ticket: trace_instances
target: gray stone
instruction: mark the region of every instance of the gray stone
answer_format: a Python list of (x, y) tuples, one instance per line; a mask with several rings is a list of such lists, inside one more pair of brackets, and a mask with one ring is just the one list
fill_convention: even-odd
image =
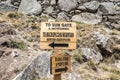
[(50, 52), (43, 52), (42, 54), (37, 56), (24, 70), (13, 79), (14, 80), (35, 80), (37, 78), (41, 79), (44, 78), (48, 78), (46, 77), (50, 76)]
[(57, 4), (56, 3), (56, 0), (51, 0), (50, 4), (53, 5)]
[(48, 14), (52, 13), (54, 8), (51, 6), (50, 6), (46, 8), (44, 12)]
[(76, 8), (77, 4), (77, 1), (75, 0), (58, 0), (58, 6), (59, 6), (61, 10), (65, 11), (69, 11)]
[(113, 29), (113, 27), (109, 21), (106, 21), (105, 24), (106, 27), (110, 29)]
[(120, 30), (120, 24), (118, 24), (112, 23), (111, 26), (116, 29), (119, 30)]
[[(95, 32), (93, 38), (94, 36), (95, 41), (96, 39), (96, 44), (100, 46), (100, 48), (101, 48), (107, 51), (112, 52), (112, 47), (114, 44), (114, 43), (108, 35), (102, 34), (99, 32)], [(106, 52), (106, 54), (107, 54), (107, 53)]]
[(99, 6), (99, 2), (97, 1), (90, 1), (92, 2), (88, 2), (82, 5), (85, 7), (86, 7), (87, 11), (92, 12), (96, 12)]
[(84, 6), (80, 6), (77, 8), (83, 11), (86, 11), (86, 7)]
[(40, 14), (42, 12), (42, 8), (40, 4), (35, 0), (22, 0), (19, 8), (18, 12), (22, 12), (26, 14)]
[(48, 0), (43, 0), (43, 3), (42, 4), (46, 5), (44, 7), (50, 4), (50, 1)]
[(76, 0), (79, 4), (83, 4), (84, 3), (92, 1), (90, 0)]
[(102, 10), (103, 15), (111, 14), (115, 14), (116, 13), (115, 6), (112, 2), (105, 2), (101, 3), (99, 8), (100, 10), (101, 12)]
[(103, 58), (100, 52), (93, 49), (87, 48), (82, 48), (81, 50), (83, 51), (81, 52), (83, 56), (85, 56), (86, 59), (90, 60), (95, 63), (99, 63)]
[(115, 6), (116, 14), (120, 14), (120, 0), (119, 2), (115, 4)]
[(63, 12), (62, 12), (58, 14), (57, 19), (59, 19), (65, 21), (69, 21), (70, 20), (68, 16)]
[(14, 49), (11, 54), (12, 57), (14, 58), (19, 56), (20, 55), (20, 51), (16, 49)]
[(16, 11), (16, 8), (12, 5), (5, 2), (1, 2), (3, 3), (0, 3), (0, 12), (5, 12)]
[(88, 13), (82, 13), (78, 15), (74, 15), (71, 20), (73, 21), (80, 22), (88, 24), (97, 24), (101, 22), (102, 21), (102, 17), (96, 14)]

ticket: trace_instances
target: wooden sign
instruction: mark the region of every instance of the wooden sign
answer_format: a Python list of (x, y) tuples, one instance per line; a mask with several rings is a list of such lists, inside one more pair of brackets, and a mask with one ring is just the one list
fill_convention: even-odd
[(66, 55), (58, 54), (51, 57), (51, 67), (50, 71), (51, 69), (51, 74), (55, 75), (58, 74), (65, 73), (66, 72), (70, 72), (71, 70), (71, 56), (70, 55)]
[(43, 49), (75, 49), (76, 47), (76, 23), (70, 22), (42, 22), (41, 25), (41, 31), (40, 35), (41, 33), (40, 42), (40, 48)]

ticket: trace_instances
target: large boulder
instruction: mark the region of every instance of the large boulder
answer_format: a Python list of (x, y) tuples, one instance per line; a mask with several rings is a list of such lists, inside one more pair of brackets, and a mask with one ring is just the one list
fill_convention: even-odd
[(98, 45), (98, 48), (103, 52), (101, 53), (107, 52), (105, 53), (106, 55), (108, 51), (108, 53), (112, 53), (112, 48), (114, 44), (114, 43), (110, 37), (111, 36), (104, 34), (99, 33), (101, 32), (95, 32), (93, 35), (93, 36), (96, 41), (96, 45)]
[(103, 15), (111, 14), (115, 14), (116, 13), (115, 6), (113, 3), (114, 2), (104, 2), (102, 3), (101, 3), (99, 8), (100, 10), (101, 12), (102, 10)]
[(99, 63), (103, 58), (100, 52), (93, 49), (87, 48), (82, 48), (81, 51), (82, 49), (82, 54), (86, 59), (90, 60), (95, 63)]
[(77, 1), (75, 0), (58, 0), (58, 6), (59, 6), (61, 10), (65, 11), (69, 11), (73, 9), (75, 9), (75, 8), (77, 5)]
[(7, 2), (4, 2), (0, 3), (0, 12), (8, 12), (13, 11), (17, 11), (15, 7), (12, 5), (7, 3)]
[(22, 0), (20, 6), (18, 10), (18, 12), (22, 12), (26, 14), (40, 14), (42, 12), (42, 8), (41, 5), (36, 1), (38, 0)]
[(50, 6), (46, 8), (44, 12), (44, 13), (49, 14), (51, 14), (52, 13), (54, 8), (51, 6)]
[(101, 22), (102, 21), (102, 17), (96, 14), (88, 13), (82, 13), (78, 15), (74, 15), (71, 20), (76, 22), (80, 22), (88, 24), (97, 24)]
[(50, 52), (43, 52), (43, 53), (35, 58), (24, 70), (24, 71), (17, 75), (13, 80), (36, 80), (37, 78), (41, 79), (39, 80), (44, 79), (50, 76)]
[(87, 11), (92, 12), (96, 12), (99, 6), (99, 2), (97, 1), (90, 1), (92, 2), (88, 2), (82, 5), (86, 7)]

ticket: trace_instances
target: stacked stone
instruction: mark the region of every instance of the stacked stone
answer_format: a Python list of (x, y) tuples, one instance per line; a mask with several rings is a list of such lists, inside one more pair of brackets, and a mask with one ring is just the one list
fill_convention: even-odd
[[(6, 0), (10, 3), (16, 8), (17, 8), (19, 12), (24, 12), (26, 14), (36, 14), (42, 16), (52, 17), (56, 19), (59, 19), (65, 21), (73, 21), (80, 22), (88, 24), (98, 24), (102, 22), (103, 22), (110, 28), (115, 28), (120, 29), (120, 22), (119, 18), (120, 12), (120, 0)], [(111, 17), (113, 17), (112, 19), (117, 21), (117, 22), (114, 23), (111, 21)], [(113, 18), (117, 17), (118, 19), (113, 19)], [(4, 9), (7, 7), (3, 7), (2, 9)], [(113, 23), (112, 25), (111, 27), (111, 23)], [(1, 8), (0, 7), (0, 12), (1, 10)], [(2, 6), (1, 4), (0, 6)], [(117, 13), (117, 16), (116, 15)]]

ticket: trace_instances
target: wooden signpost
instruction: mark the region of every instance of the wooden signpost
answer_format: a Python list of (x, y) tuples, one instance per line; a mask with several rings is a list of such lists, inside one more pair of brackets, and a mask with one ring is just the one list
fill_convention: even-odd
[(71, 56), (68, 54), (60, 54), (62, 53), (62, 49), (68, 49), (73, 50), (71, 49), (76, 49), (76, 23), (70, 22), (43, 22), (41, 23), (40, 44), (40, 48), (43, 49), (53, 49), (55, 50), (54, 55), (51, 56), (50, 61), (51, 62), (50, 66), (51, 64), (50, 68), (51, 74), (55, 75), (54, 76), (54, 80), (61, 80), (61, 74), (67, 72), (71, 72)]

